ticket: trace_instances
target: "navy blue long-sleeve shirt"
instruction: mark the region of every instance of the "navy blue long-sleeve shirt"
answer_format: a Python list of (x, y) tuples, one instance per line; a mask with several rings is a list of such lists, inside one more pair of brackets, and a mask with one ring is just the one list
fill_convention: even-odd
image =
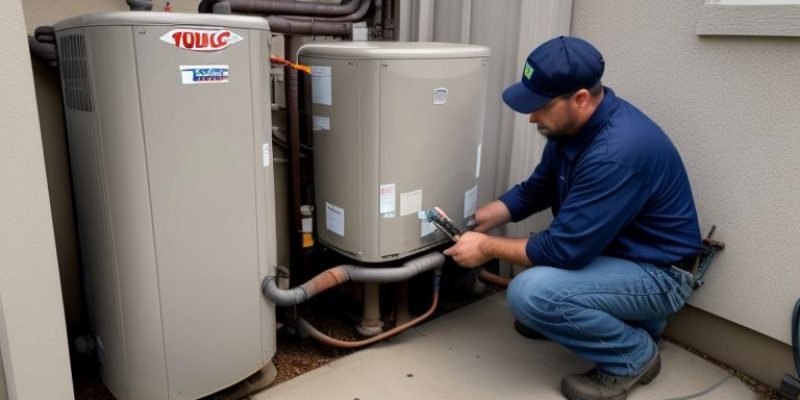
[(551, 208), (555, 218), (547, 229), (531, 237), (526, 244), (526, 254), (533, 264), (572, 269), (582, 268), (600, 254), (666, 266), (699, 252), (701, 244), (697, 215), (687, 174), (677, 150), (663, 131), (650, 119), (631, 104), (616, 96), (610, 88), (604, 88), (604, 98), (592, 116), (578, 134), (563, 142), (548, 141), (539, 164), (527, 180), (515, 186), (499, 198), (510, 210), (512, 221), (517, 222), (541, 210)]

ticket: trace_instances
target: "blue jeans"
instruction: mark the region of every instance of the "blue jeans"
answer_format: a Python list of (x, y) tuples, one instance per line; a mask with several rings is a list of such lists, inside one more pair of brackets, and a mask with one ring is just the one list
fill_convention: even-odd
[(523, 324), (538, 331), (550, 339), (565, 346), (581, 356), (596, 363), (597, 367), (611, 374), (629, 376), (637, 375), (658, 351), (656, 342), (666, 325), (668, 317), (678, 311), (692, 292), (692, 279), (689, 273), (672, 268), (661, 268), (651, 264), (601, 256), (580, 270), (569, 270), (543, 266), (530, 268), (514, 278), (508, 288), (507, 299), (513, 316)]

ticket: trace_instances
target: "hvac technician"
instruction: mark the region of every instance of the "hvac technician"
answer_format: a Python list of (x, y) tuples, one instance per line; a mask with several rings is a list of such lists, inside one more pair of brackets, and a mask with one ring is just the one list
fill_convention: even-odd
[[(444, 252), (464, 267), (476, 267), (496, 257), (517, 264), (534, 266), (513, 279), (506, 296), (518, 329), (528, 335), (552, 339), (597, 365), (590, 372), (563, 377), (560, 389), (570, 399), (624, 399), (637, 384), (648, 384), (661, 371), (657, 342), (669, 316), (680, 309), (691, 292), (691, 275), (673, 266), (682, 266), (701, 249), (701, 238), (689, 181), (679, 153), (664, 132), (642, 112), (600, 83), (605, 64), (600, 52), (586, 41), (572, 37), (559, 37), (543, 43), (528, 56), (521, 81), (505, 89), (502, 100), (512, 109), (527, 115), (547, 141), (541, 161), (529, 178), (477, 211), (475, 231), (464, 233), (456, 244)], [(550, 207), (555, 218), (547, 229), (529, 238), (505, 238), (482, 233), (510, 221), (519, 221)]]

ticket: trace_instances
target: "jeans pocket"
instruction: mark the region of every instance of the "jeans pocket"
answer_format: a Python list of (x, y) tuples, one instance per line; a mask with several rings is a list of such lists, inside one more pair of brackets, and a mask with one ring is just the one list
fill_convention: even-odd
[(673, 276), (678, 285), (676, 289), (679, 295), (686, 301), (694, 291), (695, 278), (690, 272), (686, 271), (674, 266), (673, 266), (666, 270), (669, 274)]
[(664, 294), (667, 298), (671, 309), (673, 313), (678, 311), (685, 303), (693, 291), (693, 278), (691, 273), (672, 267), (663, 268), (650, 264), (646, 264), (641, 266), (652, 278), (658, 286), (662, 289)]

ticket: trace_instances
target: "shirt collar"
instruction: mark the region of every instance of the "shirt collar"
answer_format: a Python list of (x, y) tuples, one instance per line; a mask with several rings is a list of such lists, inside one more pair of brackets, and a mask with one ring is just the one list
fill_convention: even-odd
[(556, 149), (572, 161), (583, 148), (595, 135), (609, 118), (611, 114), (617, 105), (617, 99), (612, 89), (604, 86), (604, 94), (603, 99), (588, 121), (581, 129), (577, 135), (565, 141), (557, 143)]

